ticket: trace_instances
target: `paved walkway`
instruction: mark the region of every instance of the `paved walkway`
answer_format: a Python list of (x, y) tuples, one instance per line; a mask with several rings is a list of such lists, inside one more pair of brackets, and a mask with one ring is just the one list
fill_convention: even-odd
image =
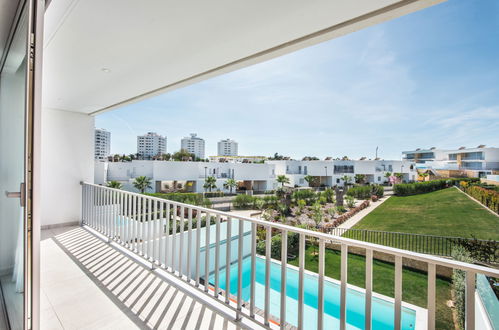
[(385, 196), (376, 202), (370, 202), (370, 204), (368, 208), (362, 210), (358, 213), (353, 216), (345, 222), (336, 228), (341, 228), (348, 229), (352, 228), (355, 225), (367, 215), (389, 198), (392, 196)]

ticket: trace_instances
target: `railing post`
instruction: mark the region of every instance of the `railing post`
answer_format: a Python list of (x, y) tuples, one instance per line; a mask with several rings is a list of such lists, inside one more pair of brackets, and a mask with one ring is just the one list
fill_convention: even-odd
[(465, 291), (466, 289), (465, 306), (465, 330), (475, 330), (475, 290), (476, 284), (475, 286), (476, 273), (472, 271), (466, 271), (466, 286)]

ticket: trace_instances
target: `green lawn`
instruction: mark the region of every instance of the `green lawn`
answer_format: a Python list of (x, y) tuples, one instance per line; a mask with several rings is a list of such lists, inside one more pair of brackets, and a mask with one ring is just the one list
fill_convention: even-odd
[[(409, 270), (404, 268), (403, 271), (403, 301), (425, 308), (426, 304), (427, 278), (426, 274)], [(443, 279), (437, 278), (436, 285), (437, 290), (436, 295), (437, 299), (436, 324), (436, 329), (454, 329), (451, 309), (446, 305), (446, 301), (451, 299), (450, 288), (451, 290), (451, 283)], [(393, 264), (375, 260), (373, 262), (373, 290), (378, 293), (392, 297), (394, 296), (394, 268)], [(363, 288), (365, 287), (365, 258), (361, 256), (350, 254), (348, 260), (348, 283)], [(327, 249), (325, 259), (325, 276), (340, 280), (341, 259), (341, 255), (339, 251), (331, 250)], [(314, 272), (318, 272), (318, 267), (317, 258), (312, 256), (312, 252), (316, 250), (312, 247), (307, 248), (305, 265), (306, 269)], [(298, 258), (288, 262), (298, 267)]]
[(393, 196), (370, 213), (356, 225), (352, 228), (384, 231), (413, 233), (445, 236), (468, 237), (473, 236), (480, 239), (490, 239), (499, 240), (499, 218), (489, 212), (455, 188), (449, 188), (425, 194), (403, 197)]

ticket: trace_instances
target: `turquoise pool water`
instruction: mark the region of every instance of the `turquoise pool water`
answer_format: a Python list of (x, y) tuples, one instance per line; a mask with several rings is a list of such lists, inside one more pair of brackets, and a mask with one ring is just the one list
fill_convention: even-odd
[[(324, 308), (325, 312), (324, 323), (324, 329), (339, 329), (340, 299), (340, 285), (329, 281), (325, 281), (324, 290)], [(316, 329), (317, 321), (317, 303), (318, 281), (316, 276), (305, 274), (304, 281), (304, 319), (305, 329)], [(347, 292), (347, 329), (363, 329), (365, 320), (364, 312), (365, 306), (365, 295), (361, 292), (348, 287)], [(379, 298), (373, 297), (372, 304), (372, 329), (393, 329), (394, 315), (394, 304)], [(289, 324), (297, 325), (298, 271), (288, 266), (286, 292), (287, 296), (286, 309), (286, 319)], [(279, 263), (271, 262), (271, 270), (270, 313), (276, 316), (280, 315), (280, 279), (281, 275)], [(263, 311), (264, 307), (265, 259), (256, 257), (255, 305)], [(249, 301), (250, 293), (251, 259), (248, 257), (243, 260), (243, 280), (242, 285), (243, 289), (242, 296), (243, 300)], [(416, 312), (411, 309), (402, 307), (402, 329), (407, 330), (415, 329)], [(237, 295), (237, 263), (231, 266), (230, 272), (231, 276), (230, 289), (232, 295)], [(225, 268), (220, 271), (220, 287), (225, 290)], [(210, 282), (214, 284), (214, 275), (210, 276)]]

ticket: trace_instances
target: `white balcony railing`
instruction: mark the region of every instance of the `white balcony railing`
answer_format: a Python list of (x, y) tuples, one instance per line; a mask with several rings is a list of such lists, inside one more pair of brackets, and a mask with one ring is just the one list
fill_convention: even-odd
[[(403, 304), (402, 297), (402, 260), (405, 258), (427, 263), (428, 269), (427, 292), (427, 307), (424, 324), (416, 324), (416, 329), (435, 329), (436, 265), (466, 271), (466, 329), (475, 329), (475, 283), (477, 273), (499, 278), (499, 270), (345, 238), (266, 221), (124, 191), (82, 182), (83, 205), (82, 210), (83, 224), (92, 228), (151, 263), (152, 268), (161, 267), (197, 289), (225, 304), (237, 313), (237, 318), (246, 317), (268, 327), (278, 324), (282, 328), (290, 325), (286, 320), (292, 305), (287, 306), (287, 280), (286, 272), (290, 271), (286, 258), (278, 265), (280, 276), (273, 276), (271, 285), (271, 243), (272, 233), (281, 233), (281, 256), (288, 256), (288, 233), (299, 234), (299, 259), (296, 310), (297, 319), (295, 325), (300, 329), (304, 329), (305, 286), (304, 278), (311, 275), (305, 269), (305, 240), (315, 239), (318, 243), (318, 274), (314, 275), (317, 281), (317, 329), (325, 328), (324, 322), (325, 272), (325, 245), (333, 242), (341, 245), (341, 264), (339, 328), (347, 329), (347, 260), (349, 246), (366, 250), (365, 297), (365, 329), (372, 329), (375, 316), (372, 312), (373, 296), (373, 252), (379, 252), (395, 256), (395, 275), (393, 307), (393, 329), (401, 329)], [(263, 289), (259, 287), (263, 294), (263, 307), (258, 309), (255, 302), (262, 298), (257, 296), (255, 279), (257, 272), (257, 259), (265, 264)], [(256, 254), (257, 238), (257, 228), (265, 228), (265, 256), (261, 257)], [(249, 296), (243, 300), (243, 277), (248, 275), (243, 269), (243, 259), (250, 261)], [(274, 309), (271, 313), (271, 292), (279, 291), (280, 286), (278, 313), (275, 307), (275, 294), (273, 299)], [(207, 227), (202, 224), (207, 219), (214, 223)], [(220, 272), (225, 272), (225, 278), (221, 278)], [(231, 289), (231, 285), (237, 285), (237, 290)], [(221, 289), (221, 279), (225, 283)], [(225, 268), (228, 259), (230, 266)], [(274, 282), (280, 278), (279, 285)]]

